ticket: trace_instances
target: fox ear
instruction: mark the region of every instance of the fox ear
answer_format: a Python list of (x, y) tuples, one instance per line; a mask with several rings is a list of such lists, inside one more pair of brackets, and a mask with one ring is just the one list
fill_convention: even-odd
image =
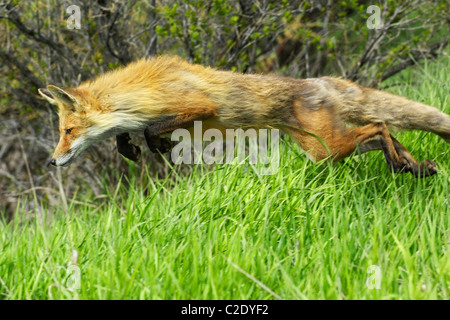
[(38, 91), (41, 96), (45, 98), (48, 102), (52, 104), (57, 105), (57, 103), (56, 101), (49, 91), (45, 88), (39, 88)]
[(53, 85), (48, 85), (50, 86), (47, 86), (48, 91), (52, 99), (61, 103), (65, 106), (69, 108), (74, 110), (79, 106), (77, 98), (72, 95), (72, 94), (67, 91), (69, 91), (68, 89), (64, 89)]

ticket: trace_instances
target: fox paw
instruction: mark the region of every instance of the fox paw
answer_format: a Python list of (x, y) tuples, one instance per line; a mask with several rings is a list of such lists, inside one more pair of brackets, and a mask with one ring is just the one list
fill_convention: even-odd
[(118, 135), (116, 140), (117, 142), (117, 147), (120, 154), (129, 159), (135, 162), (139, 161), (141, 153), (141, 151), (139, 147), (135, 145), (130, 142), (131, 138), (128, 134), (121, 134), (123, 135)]
[(418, 170), (412, 173), (417, 177), (426, 177), (431, 176), (437, 173), (438, 170), (435, 162), (431, 160), (426, 160), (420, 163), (419, 162)]
[(389, 167), (391, 172), (398, 173), (405, 173), (410, 172), (416, 177), (422, 177), (420, 178), (431, 176), (437, 173), (437, 166), (434, 161), (430, 160), (426, 160), (420, 163), (415, 162), (415, 160), (411, 160), (407, 158), (399, 156), (399, 163), (392, 163)]
[(160, 152), (161, 153), (165, 153), (171, 150), (172, 148), (172, 144), (170, 138), (152, 137), (151, 139), (147, 139), (147, 144), (151, 152), (156, 153)]

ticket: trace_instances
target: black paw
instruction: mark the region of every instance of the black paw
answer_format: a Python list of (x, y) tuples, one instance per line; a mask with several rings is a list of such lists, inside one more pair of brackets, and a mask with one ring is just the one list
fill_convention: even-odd
[(413, 174), (417, 177), (422, 177), (420, 178), (431, 176), (437, 173), (438, 170), (435, 162), (431, 160), (426, 160), (418, 164), (419, 165), (418, 170), (413, 172)]
[(151, 138), (146, 136), (146, 138), (147, 144), (151, 152), (156, 153), (165, 153), (171, 150), (172, 148), (172, 144), (170, 139), (168, 138), (155, 137), (151, 137)]
[(141, 151), (139, 147), (135, 145), (130, 142), (131, 138), (130, 137), (126, 132), (125, 134), (119, 135), (116, 137), (117, 145), (118, 150), (120, 154), (129, 159), (136, 162), (140, 160)]

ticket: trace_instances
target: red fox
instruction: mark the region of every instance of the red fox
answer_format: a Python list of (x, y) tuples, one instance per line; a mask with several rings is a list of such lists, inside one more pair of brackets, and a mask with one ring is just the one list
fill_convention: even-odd
[(390, 134), (389, 129), (418, 129), (432, 132), (439, 135), (450, 144), (450, 116), (433, 107), (392, 94), (365, 87), (344, 79), (329, 77), (298, 79), (268, 75), (244, 74), (195, 65), (176, 57), (163, 56), (151, 59), (142, 59), (127, 66), (101, 75), (94, 80), (85, 82), (75, 88), (63, 88), (52, 85), (38, 92), (50, 102), (58, 106), (60, 139), (51, 161), (54, 166), (68, 166), (84, 149), (96, 142), (117, 134), (119, 152), (135, 161), (140, 153), (139, 148), (131, 144), (128, 132), (143, 132), (151, 149), (161, 147), (160, 135), (172, 132), (176, 129), (192, 127), (194, 121), (202, 120), (205, 125), (222, 130), (229, 128), (280, 129), (292, 137), (314, 162), (330, 157), (334, 161), (339, 161), (358, 150), (362, 153), (374, 150), (382, 150), (390, 170), (394, 172), (410, 172), (417, 177), (431, 176), (437, 172), (435, 162), (428, 160), (418, 163), (403, 145)]

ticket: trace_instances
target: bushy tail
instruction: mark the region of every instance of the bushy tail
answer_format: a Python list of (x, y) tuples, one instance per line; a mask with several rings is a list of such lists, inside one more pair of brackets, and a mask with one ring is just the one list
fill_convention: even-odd
[(366, 98), (367, 107), (372, 109), (377, 118), (385, 122), (387, 126), (394, 129), (407, 130), (422, 130), (432, 132), (440, 136), (450, 143), (450, 116), (434, 107), (410, 100), (403, 97), (381, 91), (371, 89)]
[(337, 107), (340, 117), (346, 122), (361, 125), (382, 121), (391, 129), (396, 130), (422, 130), (432, 132), (440, 136), (450, 143), (450, 116), (436, 108), (396, 95), (386, 92), (358, 85), (348, 80), (326, 77), (324, 77), (311, 82), (310, 86), (315, 89), (314, 94), (315, 97), (319, 96), (323, 101), (326, 97), (333, 100), (333, 104)]

